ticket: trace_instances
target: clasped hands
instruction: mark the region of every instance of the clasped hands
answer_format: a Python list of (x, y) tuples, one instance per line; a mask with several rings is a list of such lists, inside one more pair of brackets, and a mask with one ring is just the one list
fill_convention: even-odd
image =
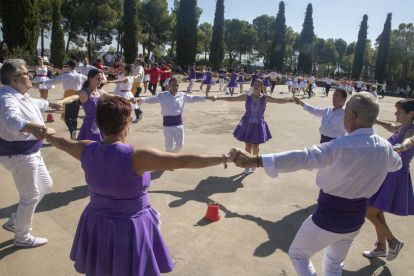
[(30, 126), (30, 130), (29, 131), (36, 139), (41, 140), (45, 139), (49, 134), (56, 134), (56, 130), (52, 128), (41, 125), (35, 124), (34, 124)]
[(257, 156), (253, 155), (249, 153), (244, 150), (236, 148), (232, 148), (234, 149), (231, 149), (228, 155), (228, 161), (233, 163), (238, 167), (244, 168), (248, 168), (257, 167)]

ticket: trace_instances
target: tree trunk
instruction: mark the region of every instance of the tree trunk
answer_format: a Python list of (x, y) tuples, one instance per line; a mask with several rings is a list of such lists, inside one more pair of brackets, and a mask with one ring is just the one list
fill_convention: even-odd
[[(43, 58), (44, 54), (44, 27), (42, 23), (41, 32), (41, 55)], [(36, 49), (36, 53), (37, 55), (37, 51)]]
[(91, 60), (91, 56), (90, 45), (91, 35), (89, 31), (88, 30), (87, 36), (87, 40), (88, 44), (87, 45), (88, 57), (89, 61)]
[(148, 36), (148, 60), (150, 64), (151, 59), (150, 55), (151, 51), (151, 29), (149, 29)]
[(117, 48), (117, 52), (119, 52), (120, 38), (120, 33), (118, 33), (118, 37)]
[(66, 48), (66, 52), (68, 55), (69, 45), (71, 40), (71, 36), (69, 32), (68, 34), (68, 38)]

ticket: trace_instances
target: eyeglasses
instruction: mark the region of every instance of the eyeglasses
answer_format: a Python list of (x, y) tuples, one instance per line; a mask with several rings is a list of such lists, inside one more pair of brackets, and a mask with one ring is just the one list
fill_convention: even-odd
[(13, 77), (23, 76), (24, 75), (28, 76), (31, 75), (29, 71), (26, 72), (21, 74), (15, 75)]

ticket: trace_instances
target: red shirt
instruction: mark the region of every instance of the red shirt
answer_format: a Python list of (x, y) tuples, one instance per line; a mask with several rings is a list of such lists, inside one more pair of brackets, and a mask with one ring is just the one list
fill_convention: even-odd
[(101, 66), (103, 65), (97, 64), (94, 66), (98, 69), (103, 70), (105, 69)]
[(166, 77), (169, 78), (171, 78), (171, 71), (168, 73), (166, 73)]
[(119, 68), (119, 64), (117, 64), (112, 67), (115, 69)]
[(164, 67), (160, 68), (161, 72), (162, 70), (160, 80), (166, 80), (167, 76), (167, 73), (164, 72), (169, 70), (168, 69), (166, 66), (162, 66)]
[(153, 68), (149, 70), (145, 70), (145, 74), (149, 74), (150, 76), (150, 83), (153, 84), (157, 84), (158, 82), (158, 78), (162, 71), (158, 68)]

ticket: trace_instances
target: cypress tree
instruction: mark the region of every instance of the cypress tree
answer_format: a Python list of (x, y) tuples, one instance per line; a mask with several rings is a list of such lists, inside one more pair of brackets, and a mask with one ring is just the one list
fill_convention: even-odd
[(391, 26), (392, 14), (388, 12), (386, 21), (384, 25), (383, 31), (381, 35), (378, 52), (378, 56), (376, 61), (375, 72), (375, 79), (381, 84), (384, 80), (386, 68), (388, 57), (388, 55), (390, 44)]
[(27, 51), (28, 51), (32, 57), (36, 52), (37, 43), (39, 34), (39, 8), (37, 0), (21, 0), (17, 1), (13, 0), (1, 0), (0, 8), (0, 12), (2, 16), (2, 27), (3, 37), (8, 49), (12, 51), (17, 46), (23, 47)]
[(197, 10), (197, 0), (180, 0), (179, 7), (177, 13), (176, 33), (177, 43), (176, 53), (177, 63), (184, 69), (188, 63), (194, 63), (197, 52), (197, 27), (198, 23)]
[(137, 58), (138, 52), (138, 23), (137, 4), (136, 0), (124, 0), (124, 15), (123, 20), (124, 32), (122, 42), (123, 47), (124, 51), (125, 63), (130, 64), (134, 63), (135, 59)]
[(217, 0), (215, 14), (213, 30), (209, 59), (211, 62), (213, 67), (213, 71), (218, 70), (223, 60), (225, 55), (224, 32), (224, 0)]
[(313, 55), (312, 57), (313, 49), (313, 43), (314, 33), (313, 20), (312, 16), (313, 10), (312, 3), (308, 4), (303, 25), (303, 28), (301, 34), (300, 50), (298, 60), (298, 66), (297, 64), (298, 69), (307, 74), (311, 73), (312, 69), (313, 61)]
[(65, 61), (66, 55), (65, 46), (64, 33), (61, 24), (61, 17), (62, 19), (60, 6), (61, 6), (60, 0), (53, 0), (52, 21), (52, 27), (51, 42), (50, 46), (51, 54), (50, 62), (52, 63), (55, 68), (62, 69)]
[(286, 47), (286, 43), (285, 39), (286, 35), (286, 31), (285, 4), (283, 0), (279, 4), (279, 9), (274, 26), (272, 42), (270, 51), (269, 56), (269, 62), (270, 68), (277, 68), (277, 70), (282, 71), (284, 70), (284, 60)]
[(355, 50), (354, 63), (353, 61), (352, 74), (354, 79), (359, 79), (360, 76), (362, 71), (366, 46), (367, 33), (368, 27), (367, 21), (369, 17), (365, 14), (361, 23), (359, 32), (358, 37), (358, 39)]

